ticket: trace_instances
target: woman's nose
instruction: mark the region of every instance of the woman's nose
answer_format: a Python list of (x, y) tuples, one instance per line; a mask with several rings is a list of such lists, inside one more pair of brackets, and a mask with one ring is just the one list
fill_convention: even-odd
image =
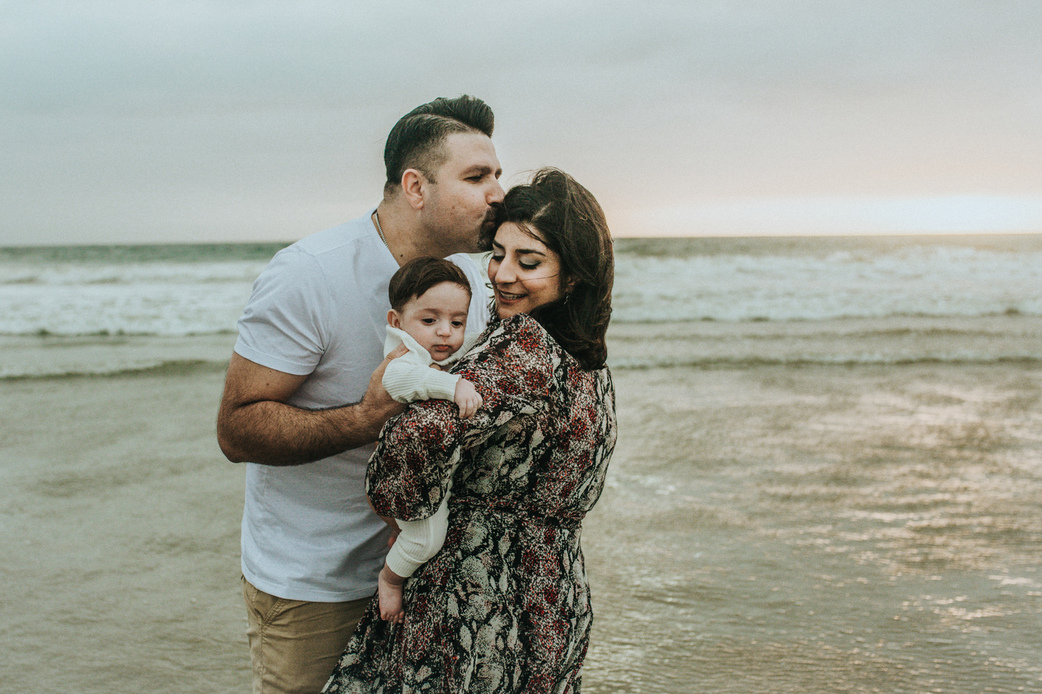
[(494, 281), (498, 284), (509, 284), (516, 280), (516, 269), (510, 260), (503, 260), (500, 264), (496, 271)]

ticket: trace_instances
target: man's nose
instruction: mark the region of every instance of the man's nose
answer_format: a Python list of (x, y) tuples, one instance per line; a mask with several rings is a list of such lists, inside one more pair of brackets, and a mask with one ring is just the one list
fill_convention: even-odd
[(493, 183), (487, 199), (488, 204), (495, 205), (501, 204), (505, 196), (505, 192), (498, 179), (493, 179)]

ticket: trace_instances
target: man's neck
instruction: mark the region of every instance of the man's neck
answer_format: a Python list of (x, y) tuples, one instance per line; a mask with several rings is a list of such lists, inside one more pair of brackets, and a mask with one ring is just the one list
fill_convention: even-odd
[(452, 253), (444, 253), (440, 250), (430, 247), (429, 241), (421, 229), (415, 216), (403, 212), (392, 202), (385, 200), (381, 202), (373, 216), (373, 223), (385, 244), (400, 267), (414, 258), (425, 256), (443, 257)]

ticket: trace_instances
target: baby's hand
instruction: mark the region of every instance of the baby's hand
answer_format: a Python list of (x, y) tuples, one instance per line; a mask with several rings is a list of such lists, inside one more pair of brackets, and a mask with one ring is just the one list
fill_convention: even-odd
[(460, 378), (456, 385), (454, 395), (454, 401), (459, 408), (461, 418), (468, 418), (474, 415), (481, 406), (483, 402), (482, 397), (477, 392), (473, 384), (465, 379)]

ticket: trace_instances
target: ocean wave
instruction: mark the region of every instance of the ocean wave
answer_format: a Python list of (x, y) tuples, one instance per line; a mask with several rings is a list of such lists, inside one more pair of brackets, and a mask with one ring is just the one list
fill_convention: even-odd
[[(1035, 368), (1042, 366), (1042, 355), (1022, 355), (998, 356), (981, 354), (898, 356), (882, 354), (862, 354), (858, 355), (798, 355), (771, 357), (733, 357), (719, 356), (678, 359), (647, 357), (609, 358), (608, 365), (613, 370), (693, 369), (700, 370), (781, 367), (791, 368), (876, 366), (903, 367), (922, 365), (969, 366), (1002, 365)], [(103, 364), (60, 370), (46, 370), (6, 373), (0, 368), (0, 382), (40, 381), (47, 380), (160, 376), (180, 377), (199, 373), (223, 372), (227, 367), (227, 360), (175, 359), (131, 366), (115, 364)]]
[(230, 283), (218, 286), (186, 282), (181, 284), (163, 285), (148, 284), (132, 285), (84, 284), (66, 287), (23, 285), (7, 285), (0, 288), (0, 304), (6, 308), (0, 315), (0, 335), (89, 335), (100, 334), (185, 335), (219, 333), (233, 329), (249, 296), (250, 283)]
[(135, 376), (183, 376), (205, 372), (223, 372), (227, 367), (227, 360), (175, 359), (131, 366), (115, 364), (99, 364), (80, 368), (10, 372), (0, 367), (0, 382), (34, 381), (91, 378), (109, 378)]
[(741, 253), (701, 254), (693, 252), (697, 244), (685, 246), (691, 253), (667, 256), (634, 254), (619, 256), (616, 265), (616, 283), (613, 298), (615, 320), (625, 322), (690, 321), (826, 320), (863, 317), (932, 316), (985, 316), (1009, 313), (1042, 316), (1042, 254), (1036, 247), (1017, 253), (984, 248), (914, 245), (880, 249), (868, 245), (845, 249), (805, 242), (799, 245), (790, 239), (773, 253), (755, 254), (750, 247)]
[(934, 364), (952, 366), (993, 365), (1005, 365), (1029, 367), (1042, 367), (1042, 355), (1012, 355), (1008, 356), (981, 354), (903, 356), (883, 354), (864, 354), (860, 355), (798, 355), (771, 357), (743, 356), (739, 357), (714, 356), (701, 358), (677, 359), (647, 357), (609, 358), (608, 365), (613, 370), (644, 370), (670, 368), (685, 368), (706, 370), (717, 369), (737, 369), (763, 367), (804, 367), (823, 366), (844, 367), (867, 366), (885, 366), (902, 367)]
[(193, 369), (226, 367), (235, 341), (234, 332), (219, 335), (181, 336), (90, 335), (74, 336), (48, 335), (16, 336), (0, 336), (0, 379), (7, 380), (99, 376), (140, 373), (174, 373)]
[(45, 328), (38, 328), (22, 330), (10, 330), (0, 329), (0, 338), (153, 338), (204, 338), (226, 336), (233, 336), (239, 332), (233, 326), (208, 329), (193, 329), (189, 328), (169, 330), (131, 329), (120, 328), (113, 330), (106, 329), (90, 330), (56, 330)]
[[(857, 319), (1042, 317), (1042, 236), (980, 239), (620, 239), (616, 249), (613, 323), (627, 325), (712, 322), (731, 323), (784, 323)], [(249, 297), (253, 282), (280, 244), (238, 246), (116, 247), (0, 250), (0, 335), (220, 335), (233, 328)]]
[(173, 265), (149, 264), (126, 266), (63, 265), (27, 266), (5, 264), (0, 266), (0, 286), (13, 285), (33, 285), (43, 287), (59, 287), (105, 285), (131, 285), (138, 286), (159, 285), (251, 283), (265, 266), (256, 262), (246, 263), (235, 263), (177, 264)]
[(865, 311), (854, 311), (823, 315), (788, 316), (784, 317), (764, 315), (749, 315), (722, 317), (718, 315), (695, 314), (687, 316), (670, 315), (667, 311), (615, 310), (612, 315), (612, 322), (633, 325), (652, 325), (674, 323), (728, 323), (732, 324), (749, 323), (829, 323), (839, 321), (867, 319), (935, 319), (958, 318), (962, 319), (1008, 317), (1042, 318), (1042, 309), (1010, 307), (1004, 309), (975, 311), (966, 310), (955, 312), (927, 312), (923, 311), (913, 312), (876, 313)]
[(1006, 314), (987, 318), (864, 318), (829, 321), (810, 321), (726, 323), (722, 322), (633, 324), (613, 323), (608, 332), (609, 361), (620, 368), (744, 366), (767, 365), (896, 365), (933, 362), (950, 364), (1034, 362), (1042, 360), (1042, 324), (1036, 318)]
[[(832, 318), (808, 318), (782, 319), (761, 317), (739, 320), (726, 320), (709, 317), (689, 319), (648, 315), (629, 317), (615, 313), (612, 317), (612, 325), (634, 328), (690, 324), (714, 325), (737, 328), (743, 325), (771, 324), (777, 326), (801, 326), (812, 328), (820, 326), (822, 336), (833, 332), (837, 325), (869, 319), (879, 321), (943, 321), (947, 319), (959, 319), (960, 326), (968, 326), (967, 321), (1010, 318), (1042, 319), (1042, 313), (1026, 313), (1014, 308), (1002, 312), (958, 315), (932, 314), (895, 314), (878, 316), (844, 315)], [(14, 326), (0, 318), (0, 337), (189, 337), (233, 335), (237, 334), (235, 322), (230, 313), (220, 325), (205, 325), (171, 320), (164, 325), (155, 325), (155, 318), (140, 318), (135, 325), (117, 328), (102, 328), (70, 322), (49, 328), (32, 325)], [(940, 334), (963, 335), (979, 331), (972, 327), (945, 328), (906, 327), (867, 331), (866, 335), (898, 335), (917, 334), (923, 335)]]

